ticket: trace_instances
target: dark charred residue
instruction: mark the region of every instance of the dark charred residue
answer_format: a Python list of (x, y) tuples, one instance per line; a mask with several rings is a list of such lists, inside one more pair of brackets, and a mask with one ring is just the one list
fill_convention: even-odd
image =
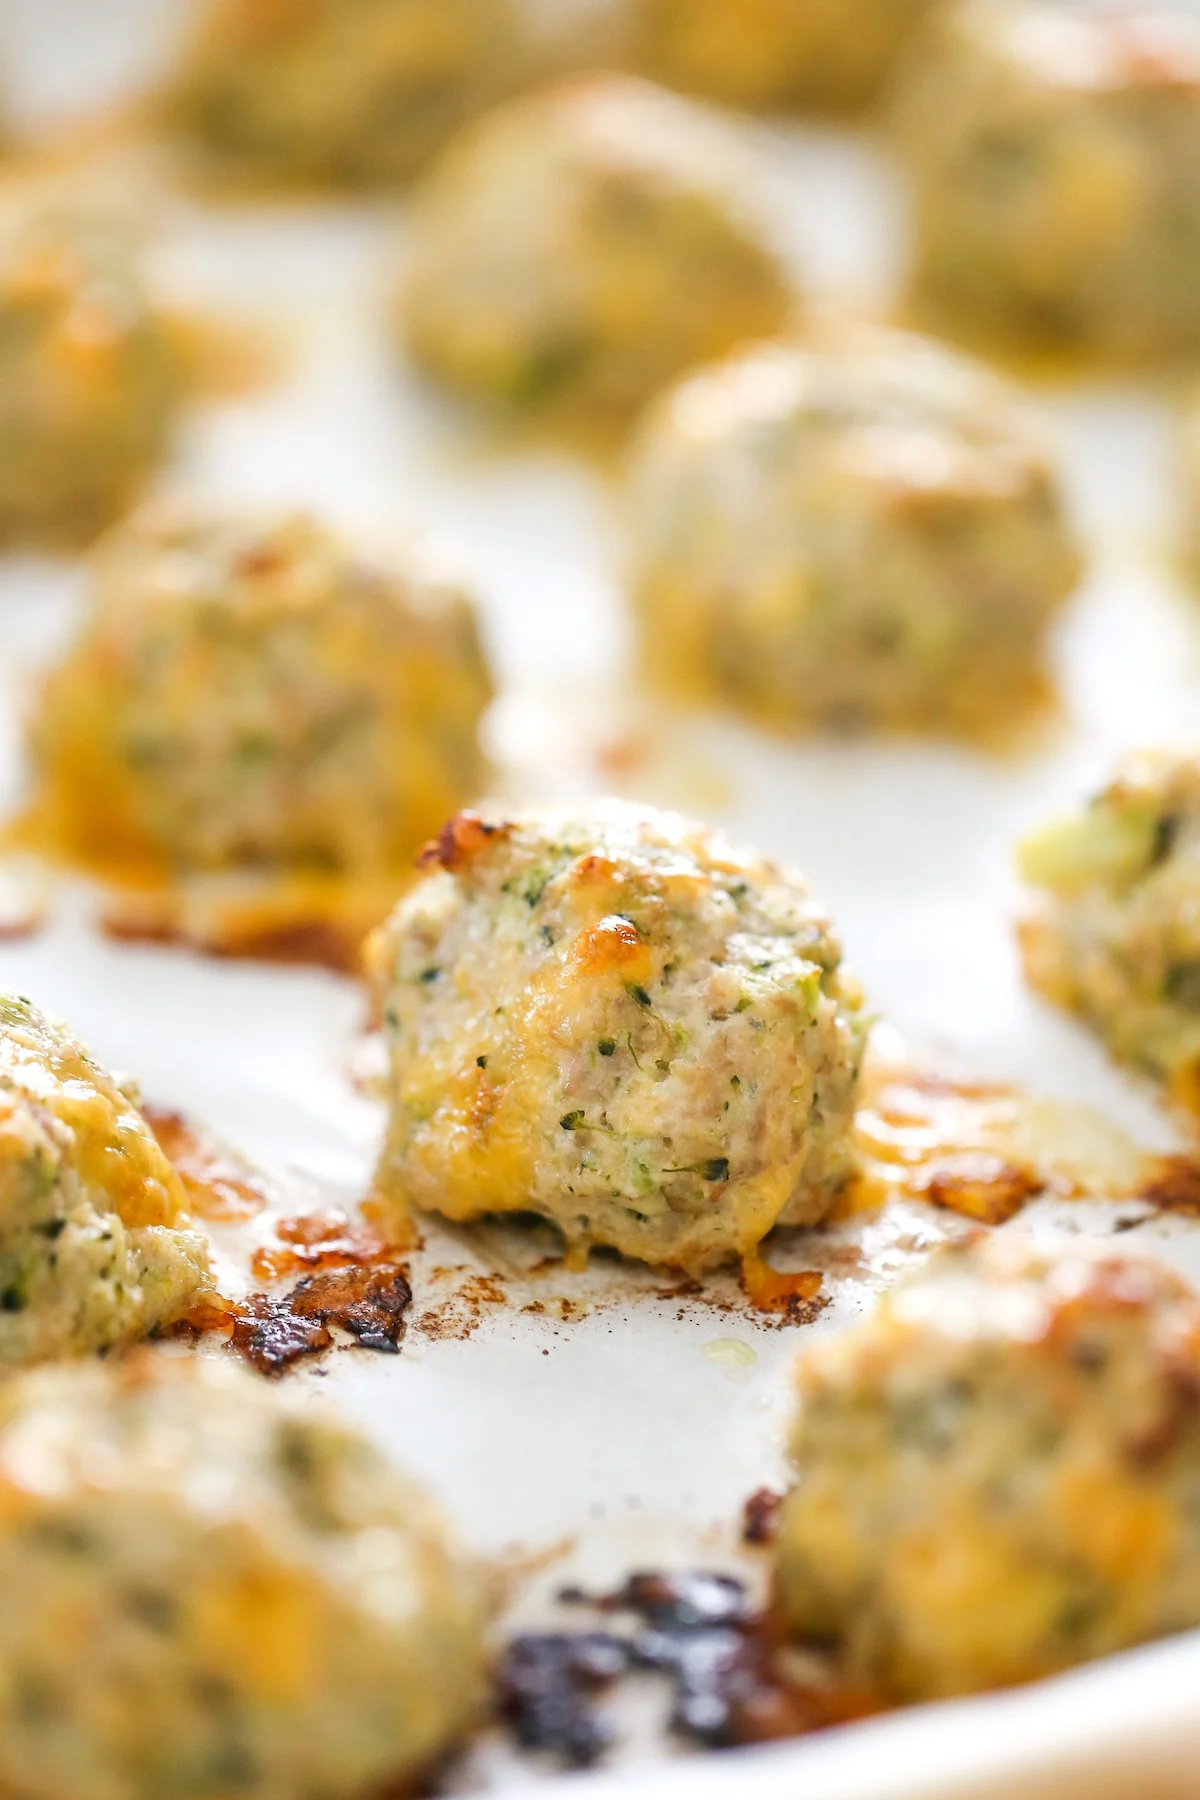
[(614, 1730), (595, 1705), (599, 1695), (611, 1687), (629, 1666), (629, 1645), (611, 1633), (594, 1631), (583, 1633), (531, 1633), (518, 1636), (506, 1646), (495, 1674), (502, 1715), (523, 1748), (550, 1752), (575, 1769), (595, 1764), (612, 1742)]
[[(787, 1668), (788, 1651), (775, 1640), (766, 1614), (753, 1607), (743, 1582), (724, 1574), (694, 1571), (683, 1573), (638, 1572), (611, 1594), (592, 1596), (577, 1587), (561, 1590), (563, 1604), (592, 1607), (604, 1614), (628, 1614), (636, 1624), (630, 1634), (615, 1639), (629, 1668), (667, 1676), (673, 1690), (667, 1727), (676, 1734), (714, 1748), (791, 1736), (863, 1715), (869, 1709), (860, 1696), (854, 1696), (810, 1667), (801, 1679)], [(604, 1743), (611, 1734), (606, 1721), (595, 1714), (597, 1691), (577, 1684), (577, 1704), (591, 1710), (594, 1731)], [(598, 1637), (607, 1645), (614, 1641), (605, 1634), (583, 1633), (574, 1642)]]
[(280, 1375), (304, 1357), (329, 1349), (335, 1343), (332, 1327), (349, 1333), (363, 1349), (396, 1355), (413, 1295), (406, 1269), (387, 1263), (370, 1266), (356, 1265), (317, 1272), (303, 1280), (281, 1299), (255, 1293), (232, 1308), (232, 1345), (262, 1375)]
[(778, 1533), (779, 1518), (784, 1496), (775, 1490), (764, 1487), (757, 1490), (748, 1497), (743, 1507), (741, 1536), (744, 1544), (759, 1546), (773, 1543)]

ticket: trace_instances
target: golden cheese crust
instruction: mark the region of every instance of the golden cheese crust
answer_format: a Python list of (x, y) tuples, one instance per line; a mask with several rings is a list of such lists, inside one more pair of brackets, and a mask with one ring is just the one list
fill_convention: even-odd
[(747, 198), (754, 172), (737, 129), (701, 107), (636, 80), (614, 76), (580, 79), (508, 103), (462, 134), (437, 163), (419, 191), (398, 307), (400, 332), (420, 366), (466, 393), (516, 410), (621, 419), (681, 368), (783, 324), (794, 306), (789, 276)]
[(1200, 21), (1185, 8), (1135, 3), (1114, 9), (1063, 6), (1047, 0), (964, 0), (944, 12), (923, 57), (914, 57), (897, 99), (897, 129), (916, 181), (916, 292), (939, 321), (1018, 345), (1138, 360), (1188, 352), (1200, 344), (1200, 191), (1194, 177), (1200, 161)]
[(625, 0), (634, 57), (650, 74), (665, 82), (739, 107), (805, 106), (836, 110), (857, 110), (877, 98), (918, 21), (930, 10), (931, 0), (729, 0)]
[(698, 1270), (749, 1252), (779, 1222), (806, 1224), (823, 1217), (852, 1166), (851, 1129), (862, 1034), (857, 991), (841, 970), (839, 945), (799, 877), (674, 815), (608, 801), (581, 810), (457, 816), (429, 852), (431, 873), (401, 904), (368, 953), (390, 1058), (388, 1138), (375, 1185), (382, 1204), (400, 1214), (411, 1204), (463, 1221), (490, 1213), (535, 1211), (561, 1228), (570, 1251), (604, 1244), (641, 1260)]
[(1143, 752), (1126, 758), (1112, 781), (1081, 812), (1029, 836), (1019, 849), (1019, 871), (1040, 894), (1020, 930), (1026, 975), (1040, 993), (1086, 1018), (1101, 1034), (1115, 1054), (1164, 1082), (1184, 1105), (1200, 1108), (1200, 755), (1192, 748)]
[(450, 1547), (427, 1500), (356, 1431), (313, 1405), (210, 1358), (169, 1359), (146, 1352), (120, 1363), (35, 1372), (0, 1390), (0, 1787), (30, 1800), (225, 1800), (235, 1792), (251, 1800), (347, 1800), (422, 1771), (474, 1720), (483, 1690), (482, 1612), (478, 1581)]
[(866, 1321), (808, 1352), (798, 1368), (799, 1412), (790, 1444), (797, 1484), (783, 1507), (775, 1597), (782, 1623), (793, 1634), (835, 1640), (849, 1677), (893, 1701), (928, 1699), (1021, 1682), (1200, 1622), (1200, 1526), (1194, 1501), (1200, 1474), (1200, 1303), (1168, 1271), (1073, 1239), (1050, 1245), (1004, 1233), (939, 1251), (924, 1271), (891, 1292)]
[(183, 390), (185, 373), (177, 339), (149, 299), (140, 273), (134, 235), (123, 221), (100, 208), (38, 202), (35, 198), (0, 227), (0, 543), (68, 548), (87, 543), (137, 496), (164, 453)]
[(183, 1189), (133, 1101), (64, 1028), (49, 1021), (22, 997), (0, 994), (0, 1375), (27, 1364), (111, 1349), (180, 1317), (209, 1283), (206, 1241), (189, 1228)]
[(871, 329), (840, 332), (807, 342), (758, 345), (683, 381), (652, 409), (634, 449), (630, 478), (632, 591), (644, 658), (654, 679), (688, 696), (723, 700), (774, 727), (923, 728), (974, 734), (1004, 731), (1047, 695), (1042, 643), (1051, 618), (1073, 584), (1079, 568), (1054, 464), (1040, 426), (1011, 387), (970, 360), (914, 335)]
[(417, 557), (375, 561), (308, 516), (252, 519), (157, 511), (138, 516), (105, 540), (97, 555), (92, 606), (77, 642), (46, 683), (30, 734), (36, 793), (21, 835), (59, 859), (133, 886), (240, 869), (335, 881), (376, 880), (399, 892), (415, 850), (452, 808), (472, 796), (483, 775), (477, 728), (492, 691), (470, 600)]
[(492, 102), (516, 76), (523, 60), (516, 6), (508, 0), (209, 0), (172, 85), (167, 105), (168, 121), (198, 142), (217, 166), (261, 180), (360, 186), (407, 181), (463, 121)]

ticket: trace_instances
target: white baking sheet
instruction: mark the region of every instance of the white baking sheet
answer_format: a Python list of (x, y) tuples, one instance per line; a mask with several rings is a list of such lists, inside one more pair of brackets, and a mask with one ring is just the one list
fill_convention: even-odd
[[(712, 814), (805, 870), (832, 907), (875, 1006), (915, 1042), (973, 1070), (1095, 1105), (1154, 1144), (1171, 1140), (1149, 1097), (1115, 1074), (1081, 1032), (1032, 1001), (1019, 982), (1009, 926), (1015, 898), (1007, 857), (1015, 833), (1104, 774), (1115, 749), (1192, 726), (1200, 703), (1198, 604), (1172, 577), (1173, 492), (1169, 398), (1115, 385), (1043, 394), (1061, 434), (1073, 506), (1092, 547), (1092, 568), (1057, 637), (1068, 718), (1033, 757), (997, 763), (945, 748), (774, 746), (725, 723), (677, 728), (640, 712), (625, 693), (616, 501), (596, 475), (547, 453), (486, 454), (480, 438), (400, 370), (383, 331), (380, 297), (403, 230), (384, 208), (289, 205), (208, 212), (184, 204), (163, 214), (162, 271), (187, 298), (272, 321), (289, 367), (277, 388), (196, 410), (169, 480), (208, 494), (312, 501), (351, 521), (417, 523), (445, 536), (475, 577), (503, 690), (492, 726), (499, 759), (513, 790), (562, 793), (603, 786), (602, 752), (633, 737), (646, 745), (635, 784), (647, 796)], [(336, 1399), (437, 1490), (468, 1542), (483, 1554), (561, 1550), (541, 1582), (613, 1577), (633, 1563), (733, 1562), (735, 1516), (748, 1491), (779, 1476), (788, 1369), (804, 1333), (641, 1295), (603, 1270), (576, 1287), (591, 1303), (576, 1320), (487, 1307), (470, 1336), (445, 1329), (460, 1276), (422, 1290), (400, 1359), (343, 1354), (300, 1379)], [(0, 947), (0, 979), (68, 1018), (106, 1060), (137, 1071), (151, 1097), (185, 1107), (270, 1171), (293, 1202), (353, 1202), (368, 1178), (380, 1120), (346, 1075), (362, 1009), (353, 985), (320, 973), (204, 961), (176, 951), (112, 945), (89, 930), (86, 897), (70, 894), (42, 935)], [(1199, 1734), (1200, 1639), (1187, 1638), (1019, 1694), (908, 1715), (775, 1750), (692, 1759), (671, 1769), (628, 1767), (563, 1785), (580, 1796), (845, 1800), (1048, 1793), (1190, 1794)], [(855, 305), (884, 301), (899, 263), (900, 186), (878, 150), (847, 136), (767, 132), (783, 229), (824, 292)], [(0, 30), (22, 117), (40, 123), (121, 94), (162, 55), (180, 21), (178, 0), (0, 0)], [(0, 561), (0, 802), (20, 792), (18, 720), (34, 668), (70, 631), (82, 590), (76, 565)], [(1193, 1232), (1167, 1220), (1138, 1234), (1200, 1273)], [(530, 1777), (519, 1764), (475, 1758), (461, 1777), (519, 1788)], [(862, 1284), (843, 1284), (818, 1331), (869, 1302)], [(419, 1326), (445, 1296), (442, 1334)], [(478, 1254), (466, 1240), (448, 1249), (467, 1267)]]

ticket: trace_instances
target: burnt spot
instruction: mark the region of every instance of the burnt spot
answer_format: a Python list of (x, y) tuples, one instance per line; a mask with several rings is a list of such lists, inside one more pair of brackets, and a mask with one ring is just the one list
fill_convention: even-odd
[(597, 1761), (613, 1741), (613, 1728), (596, 1707), (597, 1697), (612, 1686), (629, 1665), (629, 1648), (622, 1640), (607, 1632), (526, 1634), (514, 1638), (504, 1649), (495, 1677), (501, 1714), (523, 1748), (551, 1752), (572, 1768), (588, 1767)]
[(412, 1293), (406, 1270), (397, 1265), (382, 1264), (373, 1266), (356, 1265), (321, 1271), (302, 1280), (289, 1294), (277, 1299), (255, 1293), (234, 1309), (231, 1341), (234, 1349), (261, 1374), (281, 1375), (302, 1358), (329, 1349), (335, 1341), (331, 1326), (348, 1333), (362, 1348), (386, 1354), (397, 1354)]
[(1156, 1158), (1147, 1180), (1141, 1187), (1138, 1197), (1160, 1211), (1172, 1212), (1191, 1217), (1200, 1216), (1200, 1158), (1186, 1154), (1171, 1154)]
[(913, 1191), (922, 1195), (933, 1205), (985, 1225), (1000, 1225), (1014, 1217), (1027, 1203), (1044, 1191), (1045, 1181), (1037, 1171), (989, 1151), (965, 1150), (938, 1157), (912, 1184)]
[(749, 1545), (760, 1546), (773, 1543), (778, 1535), (780, 1517), (784, 1496), (775, 1490), (764, 1487), (755, 1491), (748, 1497), (743, 1506), (741, 1536), (743, 1542)]
[(421, 868), (441, 868), (455, 873), (497, 839), (502, 841), (511, 834), (512, 826), (504, 823), (489, 823), (473, 810), (463, 810), (451, 817), (443, 826), (437, 837), (426, 844), (418, 854), (417, 866)]

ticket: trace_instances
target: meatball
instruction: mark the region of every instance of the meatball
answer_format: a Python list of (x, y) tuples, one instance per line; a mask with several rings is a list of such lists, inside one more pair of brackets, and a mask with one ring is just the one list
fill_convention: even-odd
[(652, 410), (634, 452), (631, 477), (632, 587), (645, 661), (653, 677), (689, 695), (721, 699), (776, 727), (930, 727), (975, 733), (999, 730), (1048, 691), (1042, 653), (1046, 625), (1078, 574), (1057, 477), (1038, 426), (1013, 391), (982, 368), (930, 342), (898, 333), (850, 331), (808, 344), (763, 344), (685, 380)]
[(183, 1800), (288, 1800), (360, 1796), (428, 1765), (473, 1720), (482, 1688), (481, 1616), (475, 1576), (457, 1560), (425, 1498), (348, 1424), (213, 1358), (170, 1359), (144, 1352), (119, 1364), (63, 1368), (27, 1374), (0, 1390), (0, 1783), (28, 1800)]
[(696, 1271), (750, 1251), (776, 1223), (810, 1224), (823, 1217), (851, 1168), (853, 1111), (863, 1030), (857, 991), (841, 969), (839, 945), (799, 877), (674, 815), (608, 801), (580, 810), (456, 816), (424, 856), (431, 874), (408, 895), (368, 950), (390, 1061), (388, 1135), (375, 1186), (383, 1207), (401, 1215), (410, 1204), (465, 1221), (485, 1214), (533, 1211), (560, 1227), (570, 1254), (601, 1244), (648, 1262)]
[(1042, 0), (965, 0), (948, 12), (925, 59), (915, 61), (898, 97), (898, 129), (914, 174), (916, 195), (916, 284), (921, 298), (938, 317), (959, 327), (1025, 345), (1135, 360), (1195, 350), (1200, 340), (1200, 22), (1184, 9), (1071, 7)]
[(1149, 751), (1129, 757), (1110, 784), (1080, 813), (1030, 836), (1019, 849), (1019, 870), (1026, 881), (1042, 891), (1041, 902), (1021, 924), (1021, 940), (1026, 972), (1033, 985), (1051, 1000), (1084, 1016), (1099, 1030), (1115, 1054), (1165, 1082), (1181, 1102), (1200, 1109), (1200, 751)]
[(893, 1291), (868, 1320), (808, 1352), (799, 1368), (799, 1410), (790, 1444), (797, 1480), (782, 1513), (775, 1588), (780, 1619), (790, 1633), (834, 1641), (850, 1679), (897, 1701), (937, 1698), (1027, 1680), (1200, 1622), (1200, 1303), (1166, 1270), (1069, 1239), (1059, 1246), (1003, 1234), (941, 1250), (921, 1273)]
[(132, 1099), (63, 1027), (46, 1019), (25, 999), (7, 993), (0, 996), (0, 1374), (44, 1360), (106, 1350), (179, 1318), (209, 1283), (206, 1241), (188, 1228), (183, 1189)]
[(170, 119), (217, 163), (259, 179), (359, 185), (407, 181), (464, 120), (496, 99), (513, 78), (519, 55), (518, 9), (513, 0), (209, 0), (167, 99)]
[(478, 123), (449, 148), (422, 186), (413, 216), (408, 266), (398, 299), (400, 329), (417, 361), (436, 376), (472, 394), (512, 408), (620, 419), (688, 364), (783, 324), (793, 306), (788, 274), (744, 193), (753, 168), (736, 127), (684, 100), (632, 79), (593, 76), (512, 102)]
[(91, 612), (74, 647), (47, 681), (31, 732), (36, 795), (22, 834), (66, 861), (131, 884), (243, 867), (347, 877), (391, 877), (407, 871), (413, 852), (453, 807), (470, 797), (482, 773), (476, 728), (491, 692), (470, 603), (417, 555), (376, 561), (309, 516), (256, 518), (155, 511), (138, 516), (104, 540), (97, 554)]
[(177, 334), (151, 303), (142, 280), (134, 236), (125, 222), (100, 210), (39, 203), (20, 207), (0, 228), (0, 544), (70, 548), (87, 542), (134, 499), (164, 454), (183, 390), (185, 373)]
[(931, 6), (931, 0), (793, 0), (626, 0), (630, 36), (637, 61), (664, 81), (740, 106), (812, 106), (837, 109), (859, 109), (877, 97), (914, 27)]

